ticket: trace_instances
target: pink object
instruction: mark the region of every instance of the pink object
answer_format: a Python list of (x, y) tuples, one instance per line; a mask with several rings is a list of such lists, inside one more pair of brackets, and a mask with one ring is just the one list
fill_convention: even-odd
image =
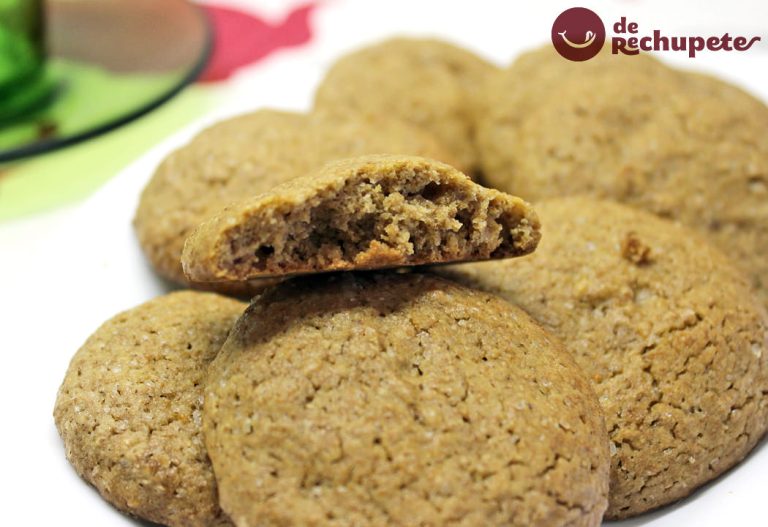
[(308, 18), (316, 5), (312, 2), (295, 8), (280, 22), (275, 25), (249, 13), (230, 8), (208, 5), (203, 7), (213, 27), (214, 37), (212, 53), (208, 63), (198, 80), (200, 82), (214, 82), (227, 79), (240, 68), (258, 62), (277, 50), (282, 48), (299, 46), (307, 43), (313, 38)]

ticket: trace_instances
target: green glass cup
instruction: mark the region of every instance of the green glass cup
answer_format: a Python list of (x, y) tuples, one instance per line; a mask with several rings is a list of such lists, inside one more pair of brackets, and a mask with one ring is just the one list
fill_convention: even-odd
[(44, 6), (42, 0), (0, 0), (0, 124), (22, 116), (46, 103), (51, 94), (53, 85), (46, 72), (46, 60), (44, 18)]

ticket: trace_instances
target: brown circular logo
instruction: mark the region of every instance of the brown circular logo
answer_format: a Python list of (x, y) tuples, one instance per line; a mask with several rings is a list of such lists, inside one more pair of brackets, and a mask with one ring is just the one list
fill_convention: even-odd
[(565, 10), (557, 17), (552, 27), (551, 34), (552, 43), (560, 55), (571, 61), (584, 61), (590, 59), (599, 53), (604, 44), (606, 36), (605, 26), (600, 18), (595, 12), (583, 7), (576, 7)]

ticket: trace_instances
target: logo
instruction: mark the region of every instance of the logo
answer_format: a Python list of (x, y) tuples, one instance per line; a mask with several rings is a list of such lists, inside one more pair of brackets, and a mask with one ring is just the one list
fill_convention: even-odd
[[(685, 52), (691, 58), (695, 58), (696, 54), (702, 51), (747, 51), (757, 42), (762, 41), (760, 36), (747, 37), (739, 35), (734, 36), (727, 32), (721, 35), (703, 36), (669, 36), (656, 29), (645, 35), (641, 33), (638, 22), (628, 21), (627, 17), (622, 17), (611, 26), (615, 35), (611, 37), (611, 54), (637, 55), (641, 52), (658, 51)], [(606, 40), (606, 28), (599, 16), (591, 10), (581, 7), (574, 7), (562, 12), (556, 19), (552, 27), (551, 34), (552, 43), (559, 54), (570, 61), (583, 61), (591, 59), (599, 53)]]
[(581, 7), (575, 7), (562, 12), (556, 19), (552, 27), (551, 36), (553, 44), (558, 53), (565, 58), (572, 61), (584, 61), (592, 58), (599, 53), (605, 43), (606, 35), (605, 27), (599, 16), (591, 10)]

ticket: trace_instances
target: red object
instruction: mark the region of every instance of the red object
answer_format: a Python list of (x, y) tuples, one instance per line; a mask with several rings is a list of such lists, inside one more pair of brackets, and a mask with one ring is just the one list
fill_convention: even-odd
[(214, 39), (212, 53), (208, 63), (198, 80), (200, 82), (214, 82), (227, 79), (239, 68), (258, 62), (278, 49), (303, 45), (311, 41), (312, 33), (309, 23), (309, 17), (315, 6), (313, 2), (295, 8), (280, 22), (275, 25), (249, 13), (230, 8), (207, 5), (203, 6), (214, 30)]

